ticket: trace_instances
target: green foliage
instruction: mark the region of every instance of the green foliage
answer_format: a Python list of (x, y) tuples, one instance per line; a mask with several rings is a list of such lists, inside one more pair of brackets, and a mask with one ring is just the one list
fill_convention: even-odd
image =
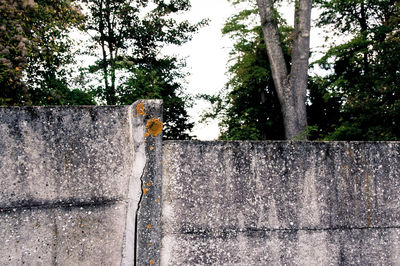
[(309, 93), (308, 98), (307, 115), (308, 127), (305, 133), (308, 140), (315, 140), (324, 139), (326, 135), (333, 131), (340, 118), (341, 98), (341, 94), (330, 93), (328, 90), (328, 82), (323, 78), (317, 76), (315, 77), (309, 77), (308, 90)]
[[(83, 19), (78, 6), (74, 6), (69, 0), (47, 0), (25, 1), (0, 0), (0, 22), (2, 34), (0, 41), (1, 50), (0, 81), (2, 88), (0, 99), (0, 105), (38, 105), (61, 104), (94, 104), (93, 100), (87, 101), (89, 95), (77, 90), (72, 91), (68, 89), (67, 79), (70, 74), (66, 71), (65, 66), (74, 62), (74, 55), (71, 50), (73, 44), (68, 35), (71, 29), (78, 27), (82, 24)], [(82, 98), (74, 97), (78, 93)]]
[(139, 99), (163, 99), (164, 107), (163, 113), (164, 115), (165, 127), (163, 131), (163, 137), (166, 139), (190, 139), (189, 132), (194, 125), (188, 121), (189, 118), (186, 109), (190, 100), (188, 97), (183, 95), (181, 85), (178, 81), (184, 77), (181, 70), (182, 66), (175, 57), (165, 57), (162, 59), (153, 59), (152, 65), (135, 65), (128, 69), (130, 75), (126, 82), (117, 87), (117, 92), (121, 104), (130, 104)]
[[(344, 35), (352, 38), (343, 44), (334, 46), (316, 63), (332, 73), (324, 77), (310, 77), (308, 87), (307, 113), (309, 127), (296, 139), (351, 140), (396, 140), (400, 138), (399, 116), (400, 96), (400, 72), (399, 3), (395, 1), (338, 0), (330, 1), (318, 0), (317, 4), (324, 10), (319, 20), (319, 26), (331, 25), (335, 35)], [(234, 48), (231, 54), (230, 79), (226, 89), (217, 96), (202, 96), (214, 105), (213, 111), (204, 117), (217, 117), (221, 118), (222, 139), (283, 139), (282, 119), (269, 68), (269, 64), (261, 32), (257, 20), (257, 9), (240, 11), (226, 22), (223, 33), (229, 35), (235, 42)], [(281, 27), (280, 31), (283, 48), (287, 62), (290, 58), (290, 47), (292, 30), (288, 27)]]
[[(276, 94), (263, 38), (262, 30), (258, 22), (257, 9), (251, 9), (242, 11), (228, 19), (222, 31), (225, 34), (230, 36), (235, 42), (231, 55), (231, 64), (229, 68), (230, 79), (225, 90), (215, 97), (207, 96), (202, 97), (213, 103), (213, 111), (205, 115), (205, 118), (211, 117), (213, 118), (218, 117), (222, 120), (220, 124), (221, 130), (221, 134), (220, 138), (224, 140), (248, 140), (271, 139), (284, 139), (283, 119), (281, 114), (279, 101)], [(281, 28), (283, 46), (287, 58), (289, 61), (287, 41), (290, 37), (291, 29), (286, 26)]]
[(16, 1), (4, 0), (0, 0), (0, 84), (1, 88), (0, 93), (0, 105), (10, 105), (24, 103), (28, 102), (28, 95), (27, 90), (22, 81), (22, 71), (26, 63), (26, 58), (33, 49), (33, 46), (28, 38), (30, 35), (29, 19), (27, 14), (33, 13), (35, 5), (33, 2)]
[(189, 138), (188, 132), (194, 125), (188, 121), (186, 109), (188, 99), (182, 95), (183, 88), (181, 81), (185, 75), (182, 71), (183, 64), (176, 58), (161, 55), (161, 48), (167, 45), (180, 45), (191, 39), (191, 35), (199, 29), (206, 21), (193, 25), (186, 21), (178, 21), (175, 15), (190, 9), (190, 2), (186, 0), (167, 1), (161, 0), (84, 0), (89, 11), (89, 15), (87, 19), (87, 30), (91, 36), (92, 44), (89, 48), (90, 54), (97, 58), (95, 64), (89, 67), (88, 71), (101, 79), (103, 84), (98, 84), (94, 89), (97, 98), (108, 104), (132, 104), (136, 99), (158, 98), (164, 100), (165, 138), (182, 139)]
[[(186, 75), (183, 71), (184, 64), (176, 58), (159, 55), (161, 50), (166, 45), (180, 45), (189, 40), (194, 32), (200, 27), (206, 24), (205, 20), (193, 25), (186, 21), (178, 21), (175, 15), (190, 9), (190, 2), (186, 0), (167, 1), (159, 0), (84, 0), (79, 2), (86, 5), (84, 9), (88, 14), (84, 17), (79, 6), (68, 0), (0, 0), (0, 87), (0, 105), (45, 105), (96, 104), (95, 99), (100, 103), (115, 104), (130, 104), (138, 99), (159, 98), (164, 100), (164, 117), (166, 128), (163, 135), (167, 138), (187, 139), (193, 124), (189, 122), (186, 108), (190, 105), (188, 97), (184, 97), (182, 81)], [(97, 57), (97, 61), (87, 69), (81, 69), (80, 76), (75, 78), (75, 83), (71, 83), (71, 67), (77, 55), (76, 44), (69, 37), (72, 29), (80, 29), (92, 36), (85, 54)], [(96, 84), (84, 90), (73, 86), (87, 87), (90, 84)]]
[(332, 120), (332, 130), (323, 137), (329, 140), (400, 140), (400, 59), (399, 16), (400, 4), (395, 1), (318, 1), (324, 9), (320, 23), (322, 25), (332, 25), (338, 29), (338, 33), (352, 36), (351, 40), (343, 44), (334, 46), (327, 53), (318, 63), (323, 67), (335, 71), (330, 75), (324, 78), (325, 88), (333, 96), (340, 96), (340, 113), (335, 122)]

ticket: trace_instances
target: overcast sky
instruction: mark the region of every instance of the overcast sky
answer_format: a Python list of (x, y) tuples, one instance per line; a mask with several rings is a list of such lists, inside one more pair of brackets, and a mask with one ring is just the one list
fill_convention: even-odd
[[(187, 65), (190, 75), (187, 79), (187, 93), (194, 95), (200, 93), (211, 94), (215, 94), (224, 87), (227, 80), (225, 73), (228, 56), (232, 46), (230, 39), (222, 36), (221, 30), (227, 18), (234, 14), (234, 9), (230, 3), (226, 0), (192, 0), (192, 10), (183, 16), (194, 22), (199, 21), (205, 18), (210, 19), (209, 25), (204, 27), (194, 36), (193, 40), (178, 48), (172, 48), (169, 52), (177, 54), (181, 57), (186, 58)], [(200, 114), (209, 106), (203, 101), (196, 101), (195, 106), (189, 110), (189, 115), (196, 124), (193, 133), (198, 139), (205, 140), (210, 140), (217, 139), (219, 131), (216, 121), (207, 125), (197, 123), (200, 118)]]

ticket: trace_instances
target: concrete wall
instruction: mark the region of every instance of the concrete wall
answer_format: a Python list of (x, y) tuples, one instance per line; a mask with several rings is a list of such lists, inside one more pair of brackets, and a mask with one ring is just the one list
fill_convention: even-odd
[(150, 100), (136, 102), (133, 106), (85, 107), (44, 107), (0, 108), (0, 240), (0, 265), (267, 265), (400, 265), (400, 142), (226, 142), (162, 141), (162, 102)]
[[(0, 108), (0, 238), (3, 242), (0, 246), (0, 265), (133, 265), (135, 259), (139, 260), (140, 254), (151, 256), (151, 252), (137, 252), (135, 248), (144, 249), (136, 243), (142, 241), (159, 243), (159, 233), (155, 236), (143, 231), (143, 226), (136, 218), (144, 219), (148, 222), (160, 220), (159, 213), (153, 210), (152, 216), (146, 214), (147, 206), (143, 198), (142, 187), (144, 173), (162, 171), (153, 153), (161, 154), (161, 131), (148, 121), (160, 120), (162, 115), (161, 101), (140, 101), (131, 106), (89, 107), (44, 107)], [(149, 179), (145, 182), (159, 183)]]
[(184, 142), (170, 141), (163, 144), (163, 231), (161, 261), (163, 265), (392, 265), (400, 265), (400, 143), (325, 142)]

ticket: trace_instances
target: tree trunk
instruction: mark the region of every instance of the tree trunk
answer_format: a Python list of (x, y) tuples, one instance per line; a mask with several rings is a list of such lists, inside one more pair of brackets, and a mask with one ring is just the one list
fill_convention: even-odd
[(103, 1), (100, 1), (99, 5), (100, 11), (100, 17), (99, 28), (100, 38), (102, 53), (103, 60), (102, 64), (105, 89), (105, 96), (106, 102), (108, 105), (112, 105), (112, 99), (109, 93), (110, 89), (110, 87), (108, 81), (108, 62), (107, 64), (108, 59), (106, 51), (106, 47), (105, 38), (106, 40), (105, 34), (104, 13), (103, 5)]
[(110, 0), (107, 0), (106, 3), (106, 10), (105, 8), (106, 19), (108, 31), (108, 36), (107, 40), (109, 52), (109, 65), (111, 77), (111, 85), (109, 89), (110, 104), (114, 105), (117, 103), (116, 90), (116, 83), (115, 85), (116, 75), (115, 60), (116, 56), (114, 56), (115, 51), (114, 50), (115, 39), (114, 36), (114, 26), (111, 22), (111, 15)]
[(284, 58), (279, 35), (276, 11), (273, 5), (274, 0), (257, 0), (258, 7), (265, 41), (273, 79), (274, 83), (281, 106), (284, 121), (285, 135), (286, 139), (293, 139), (300, 136), (305, 130), (307, 125), (306, 104), (306, 92), (307, 88), (310, 28), (312, 0), (295, 0), (294, 37), (292, 49), (292, 57), (290, 74)]

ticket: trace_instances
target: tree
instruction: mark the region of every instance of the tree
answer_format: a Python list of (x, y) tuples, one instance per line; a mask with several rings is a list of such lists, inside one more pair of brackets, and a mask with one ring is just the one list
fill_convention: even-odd
[(71, 90), (67, 81), (69, 75), (66, 70), (66, 65), (74, 63), (74, 56), (72, 52), (72, 42), (69, 36), (70, 30), (80, 26), (83, 19), (78, 7), (66, 0), (38, 0), (34, 1), (18, 0), (0, 0), (0, 20), (2, 34), (0, 38), (1, 48), (0, 82), (3, 90), (0, 94), (0, 105), (33, 105), (66, 104), (93, 104), (94, 102), (89, 95), (79, 89)]
[(0, 84), (1, 88), (0, 93), (0, 105), (8, 105), (24, 103), (28, 102), (28, 93), (24, 83), (22, 81), (22, 71), (25, 66), (27, 56), (32, 50), (32, 45), (29, 39), (29, 27), (25, 27), (25, 23), (28, 18), (27, 14), (32, 13), (34, 9), (35, 3), (32, 1), (22, 1), (0, 0)]
[(77, 54), (75, 47), (76, 43), (69, 37), (71, 30), (82, 27), (84, 19), (79, 6), (73, 5), (69, 0), (36, 0), (35, 15), (29, 20), (33, 38), (38, 49), (28, 58), (28, 62), (25, 71), (25, 79), (32, 104), (37, 105), (77, 105), (96, 104), (92, 96), (81, 89), (71, 89), (72, 84), (68, 80), (71, 76), (71, 65), (75, 64), (75, 58)]
[[(232, 140), (248, 140), (281, 139), (285, 138), (282, 115), (278, 97), (275, 90), (261, 26), (257, 23), (258, 11), (257, 6), (249, 6), (249, 9), (242, 10), (228, 19), (222, 31), (233, 39), (234, 43), (230, 59), (231, 64), (228, 71), (230, 79), (224, 92), (214, 97), (208, 95), (202, 97), (212, 102), (214, 109), (205, 115), (205, 119), (218, 117), (221, 121), (221, 139)], [(307, 137), (312, 140), (322, 138), (332, 131), (332, 125), (338, 121), (340, 105), (340, 99), (327, 92), (326, 81), (320, 77), (309, 77), (308, 82), (307, 113), (307, 119), (310, 126), (298, 138)], [(279, 17), (279, 33), (285, 60), (288, 65), (290, 61), (290, 46), (293, 36), (293, 28), (287, 25), (283, 19)]]
[(117, 88), (117, 92), (120, 104), (130, 104), (138, 99), (163, 99), (164, 106), (163, 115), (165, 125), (163, 132), (163, 139), (190, 139), (189, 131), (193, 128), (194, 124), (188, 121), (189, 117), (187, 113), (186, 108), (190, 99), (182, 93), (180, 80), (185, 77), (181, 70), (181, 66), (179, 60), (173, 57), (165, 57), (161, 59), (153, 58), (152, 63), (132, 66), (129, 70), (130, 75), (126, 81)]
[(336, 35), (343, 35), (350, 36), (350, 40), (340, 45), (334, 45), (318, 63), (326, 69), (332, 69), (333, 73), (324, 78), (326, 89), (334, 96), (340, 96), (340, 115), (331, 130), (324, 136), (328, 140), (393, 140), (400, 139), (400, 129), (399, 125), (400, 117), (400, 43), (399, 26), (400, 2), (388, 0), (381, 1), (369, 0), (357, 0), (345, 1), (341, 0), (327, 1), (317, 1), (323, 11), (318, 24), (332, 26), (336, 29)]
[(165, 98), (165, 118), (173, 118), (174, 120), (166, 120), (165, 137), (170, 138), (188, 138), (187, 130), (191, 129), (194, 125), (188, 122), (188, 116), (185, 109), (185, 102), (181, 94), (182, 86), (179, 80), (185, 75), (179, 71), (182, 65), (175, 57), (166, 57), (161, 54), (161, 49), (166, 45), (180, 45), (189, 40), (191, 36), (198, 28), (206, 23), (205, 21), (193, 25), (186, 21), (179, 22), (173, 15), (190, 9), (190, 4), (189, 0), (179, 0), (173, 1), (155, 0), (151, 1), (143, 0), (84, 0), (88, 7), (89, 13), (87, 28), (93, 44), (90, 48), (92, 54), (98, 58), (95, 64), (89, 67), (90, 73), (101, 73), (103, 84), (97, 86), (95, 90), (98, 97), (108, 104), (129, 104), (140, 98)]
[[(219, 118), (221, 131), (220, 139), (227, 140), (251, 140), (274, 139), (284, 139), (283, 119), (281, 113), (279, 101), (276, 94), (263, 38), (262, 27), (257, 23), (252, 22), (257, 19), (258, 13), (256, 6), (249, 6), (249, 8), (241, 11), (228, 19), (225, 24), (222, 33), (229, 36), (234, 42), (233, 48), (230, 54), (229, 79), (225, 90), (221, 91), (218, 96), (202, 95), (202, 97), (211, 102), (214, 109), (205, 115), (203, 119), (212, 118)], [(287, 44), (293, 30), (284, 24), (280, 29), (282, 44), (285, 56), (285, 60), (289, 60), (288, 48)]]
[(280, 101), (284, 124), (286, 138), (291, 139), (302, 134), (305, 130), (307, 125), (306, 104), (306, 94), (308, 75), (307, 76), (308, 68), (310, 28), (312, 0), (295, 0), (295, 10), (293, 40), (291, 51), (291, 60), (290, 65), (286, 63), (281, 43), (278, 25), (278, 15), (273, 0), (257, 0), (258, 7), (265, 41), (272, 75), (277, 94)]

